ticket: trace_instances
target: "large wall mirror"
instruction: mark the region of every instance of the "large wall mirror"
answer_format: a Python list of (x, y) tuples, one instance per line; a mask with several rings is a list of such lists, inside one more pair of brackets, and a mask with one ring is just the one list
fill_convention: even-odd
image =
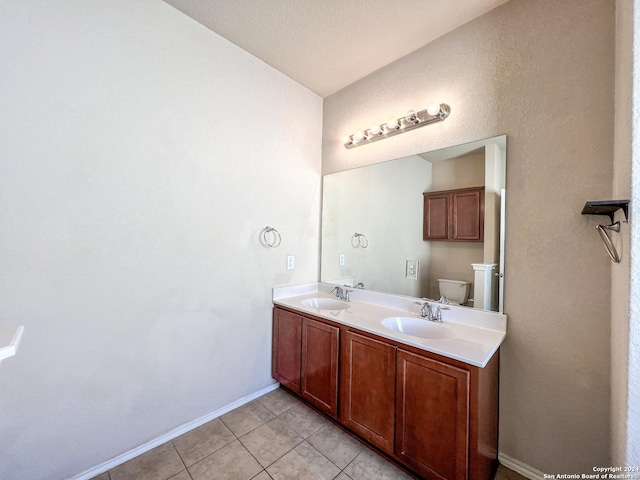
[[(441, 299), (441, 280), (463, 281), (469, 296), (464, 306), (503, 312), (505, 172), (506, 168), (506, 135), (496, 137), (327, 175), (323, 179), (321, 281), (352, 286), (362, 284), (366, 289), (415, 297)], [(470, 187), (484, 187), (484, 241), (423, 241), (424, 193), (454, 190)]]

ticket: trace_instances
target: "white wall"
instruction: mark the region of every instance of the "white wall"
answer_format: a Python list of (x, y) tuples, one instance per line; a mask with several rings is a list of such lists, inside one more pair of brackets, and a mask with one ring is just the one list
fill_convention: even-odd
[[(4, 362), (0, 371), (0, 477), (16, 479), (66, 478), (97, 465), (170, 430), (270, 385), (271, 287), (318, 279), (321, 99), (268, 66), (158, 0), (94, 0), (2, 0), (0, 6), (0, 322), (25, 325), (25, 335), (17, 356)], [(282, 247), (273, 250), (259, 244), (259, 232), (269, 224), (282, 233)], [(286, 254), (296, 254), (296, 270), (285, 270)]]
[[(324, 100), (323, 173), (327, 173), (507, 133), (507, 175), (505, 305), (509, 326), (501, 357), (500, 454), (547, 473), (591, 472), (592, 466), (610, 464), (610, 371), (611, 267), (594, 227), (602, 219), (580, 215), (585, 201), (610, 198), (612, 190), (614, 59), (614, 2), (607, 0), (512, 0)], [(390, 116), (425, 107), (436, 100), (451, 104), (452, 114), (446, 121), (348, 151), (340, 144), (343, 135)]]

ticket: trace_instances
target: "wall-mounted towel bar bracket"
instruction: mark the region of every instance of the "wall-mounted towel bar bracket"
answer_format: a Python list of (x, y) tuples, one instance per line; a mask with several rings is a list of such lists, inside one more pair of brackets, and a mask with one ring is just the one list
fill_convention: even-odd
[(620, 232), (620, 221), (614, 223), (614, 214), (620, 209), (622, 209), (625, 217), (624, 222), (628, 223), (629, 207), (630, 200), (608, 200), (606, 201), (587, 201), (582, 211), (582, 214), (599, 215), (607, 215), (610, 219), (610, 225), (598, 225), (597, 228), (603, 242), (603, 244), (612, 261), (618, 264), (621, 260), (613, 241), (609, 235), (608, 231), (612, 231), (618, 233)]
[(629, 206), (630, 200), (607, 200), (603, 201), (590, 201), (586, 202), (581, 214), (600, 215), (609, 215), (612, 225), (614, 222), (614, 215), (617, 210), (622, 209), (625, 217), (624, 223), (628, 223)]

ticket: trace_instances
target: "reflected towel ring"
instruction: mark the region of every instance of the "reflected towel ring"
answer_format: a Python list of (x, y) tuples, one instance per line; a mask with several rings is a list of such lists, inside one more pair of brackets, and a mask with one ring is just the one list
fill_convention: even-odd
[(600, 235), (603, 242), (605, 248), (611, 259), (616, 263), (620, 263), (620, 258), (614, 244), (606, 230), (611, 230), (616, 232), (620, 232), (620, 222), (616, 222), (610, 225), (599, 225), (596, 227)]
[(281, 243), (282, 239), (280, 234), (275, 228), (267, 226), (263, 229), (261, 237), (264, 244), (272, 248), (277, 248)]
[(359, 247), (363, 248), (367, 248), (369, 243), (365, 235), (356, 232), (353, 236), (351, 241), (352, 245), (356, 248)]

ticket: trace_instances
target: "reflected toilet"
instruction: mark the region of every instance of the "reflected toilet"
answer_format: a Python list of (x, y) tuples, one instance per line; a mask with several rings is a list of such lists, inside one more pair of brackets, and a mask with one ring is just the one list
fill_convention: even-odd
[(468, 299), (469, 295), (470, 283), (465, 281), (449, 279), (438, 279), (439, 289), (439, 293), (441, 297), (446, 296), (450, 304), (456, 304), (465, 305)]

